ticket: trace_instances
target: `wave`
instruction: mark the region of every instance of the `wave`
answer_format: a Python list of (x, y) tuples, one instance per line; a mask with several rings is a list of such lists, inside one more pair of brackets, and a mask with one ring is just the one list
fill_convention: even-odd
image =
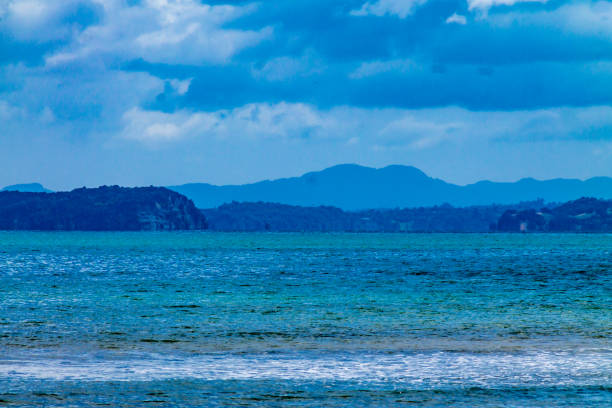
[(0, 358), (0, 380), (26, 379), (64, 381), (152, 381), (176, 379), (219, 380), (288, 380), (309, 381), (329, 380), (375, 382), (397, 382), (407, 387), (426, 389), (460, 386), (465, 387), (577, 386), (612, 386), (612, 353), (605, 351), (576, 353), (553, 353), (549, 352), (480, 354), (445, 352), (398, 354), (333, 353), (318, 355), (314, 353), (240, 355), (215, 354), (191, 356), (169, 356), (154, 354), (124, 355), (91, 354), (44, 357), (40, 355), (24, 355), (17, 359)]

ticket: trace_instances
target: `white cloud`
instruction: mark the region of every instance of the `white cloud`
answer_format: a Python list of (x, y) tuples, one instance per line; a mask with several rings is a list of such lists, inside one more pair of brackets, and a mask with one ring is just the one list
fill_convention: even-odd
[(363, 63), (348, 75), (352, 79), (359, 79), (384, 73), (393, 71), (398, 72), (406, 72), (418, 70), (422, 69), (415, 61), (407, 59), (394, 59), (396, 60), (373, 61)]
[(189, 78), (189, 79), (182, 80), (174, 79), (170, 80), (170, 84), (174, 90), (175, 90), (178, 95), (185, 95), (188, 91), (192, 82), (193, 78)]
[(123, 119), (126, 124), (122, 132), (123, 137), (147, 143), (167, 142), (180, 139), (185, 137), (191, 133), (196, 134), (209, 131), (215, 125), (215, 120), (213, 115), (202, 113), (190, 114), (186, 112), (168, 113), (153, 111), (145, 111), (139, 108), (133, 108), (124, 114)]
[(123, 3), (111, 0), (97, 0), (104, 9), (105, 16), (101, 24), (91, 26), (78, 35), (73, 44), (65, 49), (47, 58), (48, 65), (56, 65), (87, 58), (100, 57), (120, 60), (141, 58), (147, 61), (157, 63), (182, 64), (225, 63), (236, 53), (244, 48), (258, 43), (272, 34), (272, 29), (267, 27), (257, 31), (242, 30), (223, 28), (223, 25), (254, 10), (254, 6), (235, 6), (225, 5), (211, 6), (195, 0), (143, 0), (138, 6), (126, 7)]
[(372, 15), (377, 16), (394, 15), (400, 18), (405, 18), (409, 15), (413, 14), (416, 8), (426, 3), (428, 0), (378, 0), (374, 2), (367, 2), (359, 9), (351, 11), (351, 15), (358, 16), (363, 16)]
[(13, 120), (23, 116), (23, 110), (17, 107), (12, 105), (6, 101), (0, 99), (0, 120), (5, 121)]
[(257, 78), (264, 78), (269, 81), (282, 81), (293, 78), (307, 76), (322, 72), (325, 66), (322, 60), (313, 51), (309, 50), (299, 57), (293, 57), (283, 56), (274, 58), (266, 62), (262, 68), (256, 68), (252, 69), (253, 76)]
[(479, 10), (486, 13), (489, 9), (498, 6), (512, 6), (519, 3), (545, 3), (549, 0), (468, 0), (468, 9), (471, 11), (475, 10)]
[(584, 108), (562, 108), (507, 112), (470, 111), (462, 108), (454, 107), (413, 110), (399, 109), (367, 109), (351, 107), (340, 107), (324, 110), (300, 103), (287, 103), (269, 104), (247, 104), (236, 109), (207, 112), (193, 112), (184, 110), (168, 113), (133, 108), (124, 115), (123, 137), (152, 145), (206, 138), (212, 140), (222, 140), (227, 143), (241, 143), (245, 141), (260, 141), (264, 139), (285, 140), (327, 140), (344, 146), (357, 144), (375, 149), (406, 149), (419, 150), (431, 148), (444, 143), (461, 143), (491, 140), (529, 141), (538, 140), (570, 140), (580, 138), (599, 137), (612, 128), (612, 107), (605, 106)]
[(122, 125), (118, 119), (130, 108), (152, 99), (164, 91), (164, 81), (148, 74), (140, 72), (127, 72), (103, 69), (88, 69), (84, 71), (75, 70), (68, 75), (61, 71), (49, 71), (43, 67), (29, 66), (19, 64), (0, 67), (0, 78), (14, 86), (0, 96), (0, 115), (11, 113), (11, 118), (2, 123), (4, 128), (10, 127), (12, 135), (22, 135), (33, 138), (36, 133), (54, 133), (60, 139), (85, 141), (93, 139), (101, 135), (105, 139)]
[(457, 24), (464, 25), (468, 22), (465, 16), (455, 13), (453, 14), (447, 18), (445, 22), (448, 24), (453, 24), (453, 23)]
[(49, 4), (38, 0), (22, 0), (20, 1), (12, 1), (8, 6), (9, 11), (15, 19), (23, 23), (36, 23), (44, 20), (49, 13)]
[(28, 126), (34, 125), (43, 126), (51, 124), (56, 120), (54, 113), (48, 106), (46, 106), (39, 110), (22, 107), (14, 105), (4, 100), (0, 100), (0, 129), (3, 129), (2, 125), (13, 126), (20, 123), (27, 123)]
[(504, 29), (512, 27), (545, 27), (555, 29), (565, 33), (597, 37), (609, 42), (612, 35), (612, 3), (605, 1), (590, 3), (572, 3), (564, 5), (551, 11), (541, 11), (529, 13), (511, 12), (501, 14), (497, 14), (489, 17), (489, 22), (495, 29)]
[(394, 146), (394, 145), (407, 146), (418, 149), (430, 147), (453, 137), (454, 135), (461, 136), (460, 132), (466, 125), (460, 121), (455, 122), (451, 121), (433, 121), (416, 116), (410, 113), (406, 113), (397, 119), (388, 124), (379, 131), (379, 137), (377, 141), (377, 145)]
[(9, 31), (14, 38), (24, 41), (47, 42), (62, 40), (69, 40), (74, 34), (76, 30), (74, 26), (66, 23), (64, 19), (72, 13), (81, 0), (46, 1), (38, 0), (4, 0), (0, 2), (0, 26)]
[(139, 141), (150, 145), (198, 137), (207, 137), (217, 139), (227, 139), (244, 138), (248, 139), (316, 137), (320, 130), (332, 127), (330, 119), (321, 114), (315, 109), (307, 105), (297, 103), (293, 104), (282, 103), (276, 104), (250, 104), (230, 110), (223, 110), (211, 112), (194, 112), (183, 110), (172, 113), (167, 113), (156, 111), (147, 111), (140, 108), (134, 108), (125, 113), (123, 119), (125, 126), (122, 133), (123, 138)]

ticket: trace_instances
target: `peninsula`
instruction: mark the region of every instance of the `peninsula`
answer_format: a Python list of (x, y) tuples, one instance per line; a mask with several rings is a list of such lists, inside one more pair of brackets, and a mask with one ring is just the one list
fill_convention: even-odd
[(156, 187), (127, 188), (115, 186), (105, 186), (97, 188), (80, 188), (67, 192), (45, 193), (6, 191), (0, 192), (0, 230), (40, 230), (129, 231), (148, 230), (153, 231), (194, 230), (207, 228), (206, 221), (203, 215), (188, 198), (169, 189)]

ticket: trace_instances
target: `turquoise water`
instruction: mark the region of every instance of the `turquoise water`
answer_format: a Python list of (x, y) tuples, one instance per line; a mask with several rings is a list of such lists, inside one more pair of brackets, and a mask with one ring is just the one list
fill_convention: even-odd
[(612, 235), (395, 234), (66, 233), (0, 232), (0, 405), (61, 407), (68, 406), (336, 406), (519, 407), (612, 406)]

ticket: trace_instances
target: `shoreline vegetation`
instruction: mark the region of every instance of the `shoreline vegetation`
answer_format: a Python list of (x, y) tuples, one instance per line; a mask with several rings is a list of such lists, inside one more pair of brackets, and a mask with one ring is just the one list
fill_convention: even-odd
[(274, 232), (369, 232), (424, 233), (440, 232), (457, 233), (518, 232), (582, 232), (601, 233), (612, 232), (612, 200), (603, 200), (592, 198), (583, 198), (562, 204), (546, 203), (541, 200), (520, 203), (512, 205), (497, 205), (454, 207), (448, 204), (438, 206), (398, 209), (378, 209), (359, 211), (344, 211), (338, 208), (325, 206), (315, 207), (302, 207), (271, 203), (229, 203), (214, 209), (202, 210), (206, 218), (210, 229), (214, 231), (239, 232), (269, 231)]
[(188, 197), (163, 187), (148, 187), (128, 188), (116, 186), (105, 186), (97, 188), (82, 188), (67, 192), (56, 193), (4, 191), (0, 192), (0, 230), (87, 231), (153, 231), (204, 230), (226, 232), (379, 232), (417, 233), (438, 232), (462, 233), (515, 232), (612, 232), (612, 200), (584, 198), (559, 204), (546, 203), (542, 200), (522, 202), (511, 205), (488, 205), (457, 207), (447, 204), (425, 207), (347, 211), (331, 206), (300, 206), (262, 202), (231, 202), (212, 209), (198, 209)]

